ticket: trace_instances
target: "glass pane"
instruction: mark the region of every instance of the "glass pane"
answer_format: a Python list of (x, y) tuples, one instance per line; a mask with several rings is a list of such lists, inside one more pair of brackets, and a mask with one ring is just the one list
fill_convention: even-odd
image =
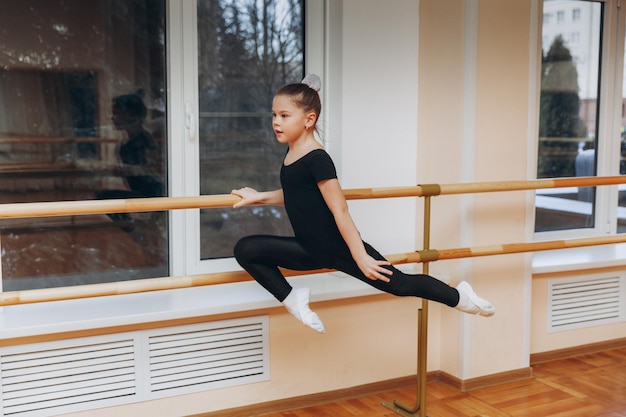
[[(537, 178), (552, 178), (596, 175), (597, 130), (602, 17), (603, 5), (599, 2), (555, 0), (544, 0), (544, 17), (542, 35), (542, 61)], [(594, 227), (595, 191), (593, 187), (580, 188), (573, 187), (565, 189), (539, 190), (536, 196), (536, 215), (535, 232)]]
[[(0, 169), (0, 203), (166, 196), (165, 61), (165, 0), (14, 0), (0, 3)], [(168, 275), (167, 213), (130, 213), (120, 214), (1, 220), (3, 287), (5, 291), (135, 279)]]
[[(216, 194), (228, 194), (232, 189), (248, 186), (261, 190), (280, 189), (278, 174), (286, 148), (276, 142), (271, 123), (271, 102), (275, 91), (284, 84), (301, 81), (303, 74), (303, 2), (295, 0), (277, 0), (260, 2), (253, 0), (199, 0), (198, 5), (198, 37), (200, 133), (200, 191), (201, 195)], [(285, 234), (292, 233), (283, 207), (260, 206), (237, 209), (214, 209), (201, 211), (201, 259), (231, 257), (234, 244), (241, 236), (258, 233)]]
[[(622, 96), (621, 119), (620, 146), (620, 154), (619, 175), (626, 175), (626, 66), (625, 64), (623, 72)], [(626, 184), (620, 184), (618, 187), (619, 192), (618, 196), (617, 223), (617, 233), (626, 233)], [(624, 57), (624, 62), (626, 63), (626, 48), (625, 46)]]

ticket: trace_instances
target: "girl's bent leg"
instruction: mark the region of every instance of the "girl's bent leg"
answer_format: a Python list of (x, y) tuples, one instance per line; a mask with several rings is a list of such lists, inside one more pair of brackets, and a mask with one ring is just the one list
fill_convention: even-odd
[(292, 289), (278, 267), (294, 270), (312, 270), (321, 268), (298, 243), (295, 238), (264, 235), (255, 235), (242, 238), (234, 247), (234, 255), (239, 264), (258, 282), (281, 302), (285, 299)]
[(309, 309), (309, 288), (303, 288), (293, 289), (289, 284), (278, 268), (279, 267), (295, 270), (311, 270), (321, 268), (297, 242), (294, 238), (260, 235), (242, 238), (236, 245), (234, 249), (235, 257), (240, 264), (248, 273), (277, 299), (284, 304), (288, 311), (301, 322), (319, 332), (324, 333), (326, 329), (316, 313)]
[(309, 298), (310, 292), (308, 288), (298, 288), (292, 290), (283, 302), (288, 311), (295, 317), (304, 324), (321, 333), (325, 333), (325, 328), (319, 316), (309, 308)]

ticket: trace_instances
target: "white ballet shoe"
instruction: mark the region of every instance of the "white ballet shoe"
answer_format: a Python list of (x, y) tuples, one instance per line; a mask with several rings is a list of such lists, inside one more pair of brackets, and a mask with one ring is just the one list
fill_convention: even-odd
[(309, 308), (309, 300), (310, 292), (309, 288), (300, 288), (296, 289), (294, 288), (282, 302), (291, 314), (304, 324), (310, 327), (320, 333), (325, 333), (325, 327), (318, 315)]
[(476, 295), (470, 284), (463, 280), (456, 288), (459, 293), (459, 303), (453, 308), (469, 314), (478, 314), (482, 316), (489, 317), (495, 315), (495, 307), (488, 301)]

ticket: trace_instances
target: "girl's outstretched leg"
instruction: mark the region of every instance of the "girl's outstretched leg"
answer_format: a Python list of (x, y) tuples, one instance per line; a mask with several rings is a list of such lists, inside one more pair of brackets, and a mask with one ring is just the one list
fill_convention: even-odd
[[(385, 267), (393, 272), (389, 282), (378, 280), (372, 280), (366, 277), (351, 258), (345, 258), (337, 261), (333, 267), (357, 278), (385, 292), (398, 296), (416, 296), (444, 304), (470, 314), (479, 314), (483, 316), (492, 316), (495, 312), (495, 308), (486, 300), (476, 295), (471, 286), (466, 282), (462, 282), (455, 288), (431, 276), (423, 274), (406, 274), (392, 266)], [(374, 258), (380, 260), (385, 258), (370, 245), (364, 242), (367, 253)]]
[(235, 258), (244, 269), (279, 301), (283, 303), (291, 314), (306, 325), (321, 333), (325, 332), (324, 326), (317, 314), (309, 309), (309, 288), (303, 288), (293, 289), (277, 267), (302, 271), (323, 268), (310, 257), (308, 253), (300, 246), (294, 238), (263, 235), (243, 237), (236, 245), (234, 249)]

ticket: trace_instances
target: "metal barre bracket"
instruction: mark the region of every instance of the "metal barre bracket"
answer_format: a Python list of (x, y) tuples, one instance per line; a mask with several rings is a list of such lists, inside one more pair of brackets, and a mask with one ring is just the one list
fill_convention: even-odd
[(424, 197), (429, 196), (437, 196), (441, 194), (441, 186), (438, 184), (423, 184), (418, 186), (421, 188), (423, 198)]

